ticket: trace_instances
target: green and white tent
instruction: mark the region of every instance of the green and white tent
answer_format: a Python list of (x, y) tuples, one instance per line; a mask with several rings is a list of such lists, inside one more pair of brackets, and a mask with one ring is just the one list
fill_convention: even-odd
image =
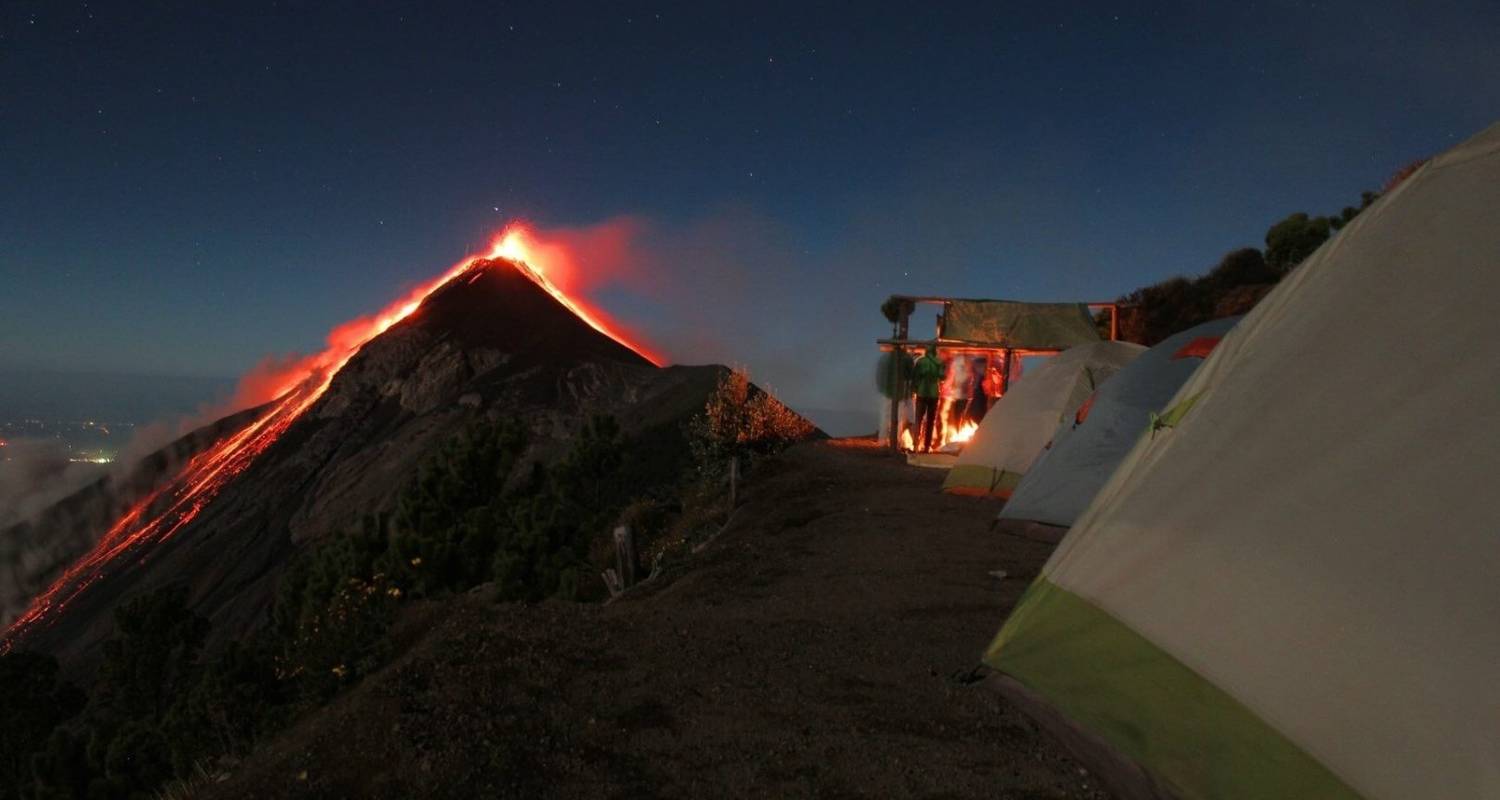
[(1167, 338), (1136, 358), (1093, 394), (1075, 416), (1063, 419), (1049, 445), (1022, 478), (1000, 512), (998, 518), (1040, 522), (1055, 526), (1071, 527), (1140, 437), (1149, 434), (1152, 420), (1203, 361), (1215, 345), (1240, 319), (1233, 317), (1205, 322)]
[(942, 488), (946, 493), (1008, 497), (1063, 420), (1071, 416), (1099, 386), (1146, 349), (1138, 345), (1123, 342), (1101, 341), (1072, 347), (1051, 358), (1041, 367), (1030, 371), (989, 410), (970, 441), (963, 447)]
[(1283, 281), (1217, 348), (1173, 399), (1173, 425), (1138, 443), (1064, 539), (984, 657), (1004, 686), (1114, 776), (1124, 795), (1193, 798), (1500, 798), (1500, 506), (1493, 497), (1500, 472), (1500, 343), (1492, 301), (1500, 295), (1500, 124), (1428, 163), (1366, 210)]

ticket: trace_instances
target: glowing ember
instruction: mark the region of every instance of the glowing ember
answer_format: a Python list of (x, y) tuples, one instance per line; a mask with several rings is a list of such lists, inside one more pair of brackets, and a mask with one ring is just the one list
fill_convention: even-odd
[(244, 429), (192, 458), (172, 480), (135, 503), (84, 556), (74, 563), (11, 624), (0, 644), (0, 653), (8, 651), (16, 637), (45, 622), (105, 575), (109, 566), (128, 553), (140, 553), (134, 560), (143, 561), (151, 548), (167, 540), (189, 523), (316, 401), (321, 398), (340, 369), (365, 344), (412, 314), (435, 289), (483, 262), (502, 260), (509, 262), (592, 327), (659, 366), (663, 359), (624, 338), (600, 313), (557, 289), (546, 277), (549, 255), (563, 253), (560, 245), (538, 243), (526, 227), (512, 223), (495, 242), (489, 255), (467, 258), (374, 315), (347, 322), (331, 331), (324, 351), (247, 379), (240, 396), (250, 406), (268, 397), (274, 398), (268, 410)]

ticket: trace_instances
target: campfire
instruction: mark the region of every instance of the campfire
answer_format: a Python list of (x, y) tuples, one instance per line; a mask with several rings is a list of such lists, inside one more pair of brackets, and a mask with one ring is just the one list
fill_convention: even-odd
[(950, 436), (945, 443), (967, 443), (973, 436), (978, 427), (976, 422), (970, 420), (965, 422), (956, 429), (952, 431)]
[[(955, 424), (949, 420), (950, 404), (945, 402), (939, 414), (939, 424), (933, 435), (933, 451), (956, 453), (961, 450), (963, 445), (971, 440), (978, 427), (978, 423), (971, 419), (964, 419)], [(914, 423), (910, 422), (903, 427), (900, 436), (900, 450), (909, 453), (917, 451), (915, 440), (919, 432)]]

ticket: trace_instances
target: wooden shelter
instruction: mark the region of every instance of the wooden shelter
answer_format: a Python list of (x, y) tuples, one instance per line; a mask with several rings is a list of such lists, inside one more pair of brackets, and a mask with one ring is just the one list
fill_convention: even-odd
[[(1118, 339), (1118, 304), (1113, 302), (1091, 303), (1037, 303), (1003, 300), (952, 298), (931, 296), (892, 295), (881, 308), (893, 325), (893, 336), (876, 340), (882, 352), (895, 354), (888, 361), (886, 384), (892, 388), (889, 406), (889, 447), (899, 449), (899, 403), (909, 392), (901, 362), (933, 344), (943, 356), (983, 356), (1001, 364), (1003, 389), (1008, 390), (1014, 359), (1035, 355), (1052, 355), (1074, 346), (1104, 339), (1093, 311), (1109, 309), (1108, 340)], [(910, 319), (918, 304), (940, 305), (933, 339), (912, 339), (910, 333)]]

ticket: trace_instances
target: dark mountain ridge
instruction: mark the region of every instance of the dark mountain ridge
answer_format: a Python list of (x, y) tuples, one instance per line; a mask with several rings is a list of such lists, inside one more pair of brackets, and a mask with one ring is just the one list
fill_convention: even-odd
[(592, 327), (507, 261), (482, 262), (433, 292), (413, 314), (365, 344), (336, 375), (325, 392), (184, 528), (152, 549), (115, 562), (56, 616), (24, 632), (16, 646), (54, 654), (71, 668), (92, 661), (99, 643), (112, 633), (112, 610), (127, 597), (175, 583), (186, 585), (191, 608), (211, 621), (216, 639), (247, 634), (266, 618), (279, 578), (292, 554), (303, 544), (355, 527), (364, 513), (386, 511), (429, 452), (479, 420), (520, 419), (530, 431), (530, 460), (556, 459), (585, 419), (601, 413), (614, 416), (627, 436), (679, 425), (701, 409), (726, 369), (718, 366), (661, 368)]

